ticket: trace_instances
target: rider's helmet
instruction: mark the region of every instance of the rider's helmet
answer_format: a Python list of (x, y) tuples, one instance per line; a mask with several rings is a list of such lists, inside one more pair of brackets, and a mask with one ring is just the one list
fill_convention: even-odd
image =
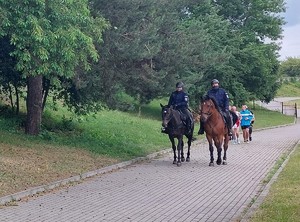
[(218, 85), (219, 83), (220, 82), (216, 79), (213, 79), (211, 82), (211, 86), (212, 86), (217, 83)]
[(180, 82), (176, 83), (176, 88), (183, 88), (184, 85), (183, 82)]

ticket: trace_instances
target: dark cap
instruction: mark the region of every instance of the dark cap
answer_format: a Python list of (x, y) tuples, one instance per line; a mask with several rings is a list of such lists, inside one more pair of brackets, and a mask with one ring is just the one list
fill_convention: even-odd
[(183, 82), (180, 82), (176, 83), (176, 88), (182, 88), (184, 86)]
[(214, 79), (211, 81), (211, 85), (215, 84), (216, 83), (220, 84), (218, 83), (220, 82), (216, 79)]

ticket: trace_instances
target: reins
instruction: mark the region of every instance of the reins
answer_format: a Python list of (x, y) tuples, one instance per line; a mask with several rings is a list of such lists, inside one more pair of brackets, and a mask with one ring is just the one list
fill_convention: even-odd
[[(176, 129), (182, 128), (183, 125), (184, 127), (184, 125), (181, 119), (180, 118), (180, 114), (178, 110), (177, 113), (178, 111), (179, 119), (179, 124), (175, 124), (176, 122), (176, 117), (174, 116), (174, 112), (177, 110), (172, 109), (174, 108), (169, 108), (171, 112), (170, 113), (165, 119), (168, 125), (168, 123), (173, 121), (171, 120), (174, 119), (174, 122), (172, 123), (173, 127), (171, 128)], [(164, 112), (166, 112), (165, 110)]]
[[(207, 116), (207, 120), (212, 118), (213, 114), (214, 115), (216, 119), (217, 118), (215, 121), (220, 118), (221, 120), (225, 121), (223, 116), (221, 112), (219, 110), (215, 105), (217, 104), (213, 103), (214, 105), (214, 106), (211, 104), (206, 104), (207, 107), (208, 105), (208, 110), (206, 112), (202, 112), (203, 104), (207, 101), (204, 101), (201, 105), (201, 111), (200, 113)], [(209, 120), (211, 121), (206, 121), (206, 124), (210, 127), (208, 128), (213, 129), (214, 126), (212, 125), (217, 124), (212, 122), (215, 120)], [(226, 128), (226, 124), (225, 122), (225, 127), (223, 128)], [(214, 109), (216, 110), (211, 110)]]
[[(206, 115), (209, 117), (212, 115), (211, 108), (212, 108), (212, 105), (209, 105), (209, 108), (207, 112), (202, 112), (202, 107), (201, 107), (201, 112), (200, 112), (200, 115), (204, 114), (204, 115)], [(203, 105), (202, 105), (203, 106)]]

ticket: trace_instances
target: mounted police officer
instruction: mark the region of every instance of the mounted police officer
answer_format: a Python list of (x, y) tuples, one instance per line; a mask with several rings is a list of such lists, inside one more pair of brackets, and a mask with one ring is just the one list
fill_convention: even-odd
[(172, 92), (169, 99), (168, 106), (173, 106), (173, 108), (184, 114), (185, 118), (185, 122), (187, 129), (187, 133), (189, 134), (191, 133), (193, 117), (191, 113), (188, 109), (188, 104), (189, 98), (187, 94), (183, 90), (184, 85), (182, 82), (178, 82), (176, 85), (176, 91)]
[[(224, 117), (226, 122), (226, 125), (228, 129), (228, 135), (231, 136), (232, 136), (232, 121), (229, 110), (229, 97), (227, 93), (224, 89), (219, 87), (219, 82), (217, 79), (213, 79), (211, 82), (211, 84), (212, 88), (207, 92), (207, 95), (211, 97), (214, 97), (221, 111), (221, 113)], [(198, 132), (198, 134), (204, 134), (204, 123), (200, 121), (200, 128)]]

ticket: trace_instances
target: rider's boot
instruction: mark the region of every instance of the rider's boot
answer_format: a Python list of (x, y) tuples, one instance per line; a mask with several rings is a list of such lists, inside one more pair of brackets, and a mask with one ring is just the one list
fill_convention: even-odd
[(204, 123), (200, 121), (200, 128), (198, 132), (198, 135), (203, 135), (204, 133)]
[(228, 137), (229, 135), (231, 141), (232, 138), (232, 134), (233, 136), (232, 130), (229, 126), (228, 129)]
[(229, 113), (229, 111), (227, 111), (225, 117), (226, 127), (227, 125), (228, 131), (228, 135), (230, 138), (231, 140), (232, 138), (233, 133), (232, 126), (232, 121), (231, 117)]

